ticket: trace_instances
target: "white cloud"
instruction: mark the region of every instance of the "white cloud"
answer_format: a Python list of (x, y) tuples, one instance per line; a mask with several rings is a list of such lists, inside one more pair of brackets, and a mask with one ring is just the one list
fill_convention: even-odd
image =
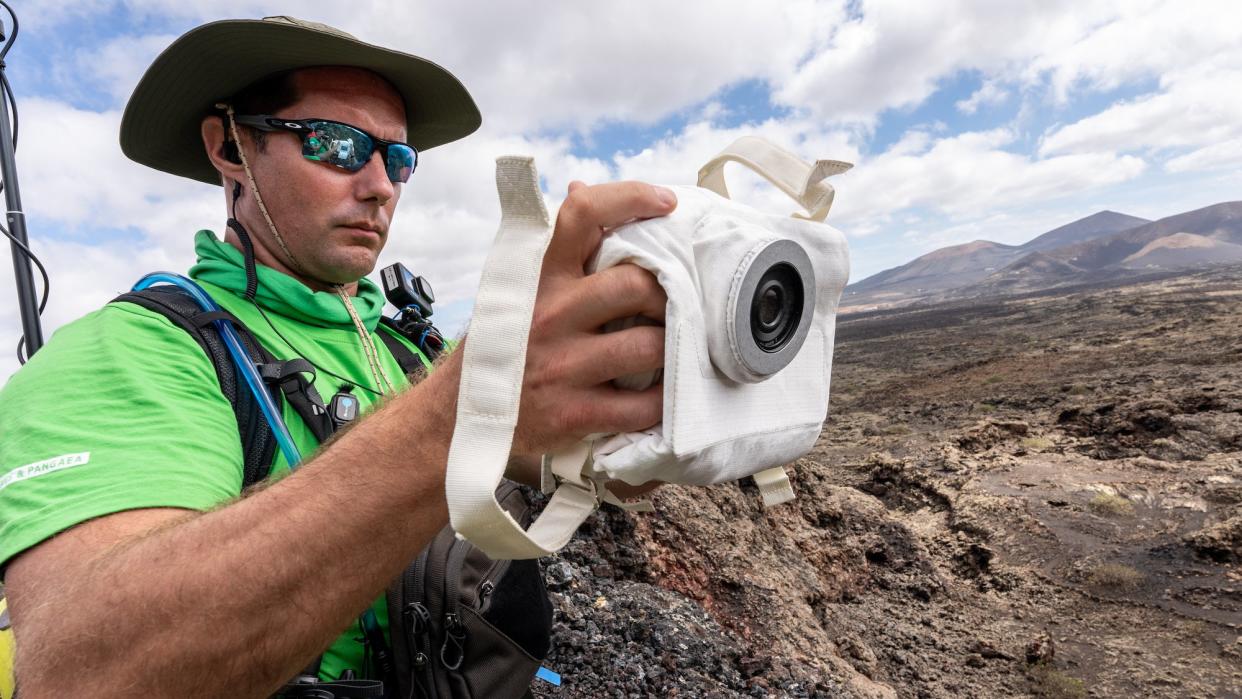
[(1037, 159), (1005, 150), (1012, 142), (1013, 132), (1002, 129), (984, 132), (968, 132), (931, 141), (924, 134), (912, 133), (888, 151), (868, 159), (839, 179), (838, 217), (844, 224), (878, 217), (885, 220), (906, 209), (925, 208), (956, 216), (991, 210), (1001, 210), (1070, 194), (1089, 188), (1122, 182), (1140, 175), (1146, 166), (1139, 157), (1104, 154), (1080, 154)]
[[(519, 3), (377, 2), (342, 13), (336, 0), (306, 0), (290, 7), (250, 0), (221, 0), (211, 3), (189, 3), (178, 0), (130, 0), (124, 4), (131, 12), (192, 23), (229, 17), (256, 17), (284, 13), (337, 26), (365, 40), (425, 56), (450, 69), (468, 86), (483, 112), (485, 122), (510, 133), (561, 127), (585, 130), (601, 121), (652, 122), (707, 99), (725, 87), (747, 79), (763, 79), (785, 72), (812, 47), (810, 42), (842, 17), (841, 1), (795, 0), (782, 4), (738, 3), (724, 10), (715, 0), (688, 0), (676, 3), (642, 2), (583, 5), (571, 3), (536, 6)], [(102, 49), (84, 48), (74, 63), (88, 65), (102, 57), (118, 59), (104, 69), (109, 86), (134, 86), (156, 40), (125, 36)], [(66, 21), (101, 8), (85, 1), (75, 11), (63, 10), (57, 17)]]
[(1237, 169), (1242, 163), (1242, 138), (1235, 139), (1203, 147), (1181, 156), (1168, 160), (1165, 164), (1165, 169), (1171, 173), (1176, 173), (1224, 168)]
[(129, 97), (142, 74), (155, 57), (175, 39), (175, 35), (156, 34), (139, 36), (124, 36), (107, 42), (99, 46), (88, 46), (74, 54), (71, 67), (66, 61), (64, 69), (87, 81), (110, 96), (117, 107), (122, 106)]
[[(144, 272), (160, 270), (184, 270), (193, 259), (188, 242), (178, 250), (169, 251), (148, 245), (113, 248), (84, 242), (47, 240), (32, 236), (31, 248), (47, 268), (51, 278), (51, 289), (46, 310), (41, 320), (45, 342), (63, 324), (98, 308), (113, 297), (128, 290)], [(15, 302), (0, 305), (0, 386), (17, 366), (15, 350), (22, 331), (19, 310)], [(2, 264), (0, 268), (0, 293), (9, 298), (15, 288), (12, 264)], [(36, 269), (34, 273), (37, 293), (42, 296), (41, 280)]]
[[(22, 32), (58, 31), (62, 24), (72, 20), (99, 15), (113, 8), (116, 4), (115, 0), (57, 0), (59, 1), (41, 3), (37, 12), (25, 12), (21, 6), (17, 8)], [(6, 23), (10, 22), (6, 13), (0, 12)]]
[(1080, 37), (1097, 15), (1113, 12), (1106, 3), (1060, 1), (1023, 4), (952, 2), (920, 3), (891, 0), (865, 0), (857, 4), (857, 15), (838, 24), (829, 39), (815, 46), (815, 53), (788, 73), (778, 77), (775, 94), (783, 103), (806, 109), (820, 118), (871, 123), (882, 110), (916, 106), (938, 89), (940, 80), (962, 70), (975, 70), (986, 76), (1016, 79), (1032, 57), (1055, 53), (1058, 47), (1068, 45)]
[(1001, 87), (994, 81), (989, 80), (984, 82), (981, 87), (968, 98), (955, 103), (956, 108), (961, 112), (967, 114), (974, 114), (980, 107), (996, 105), (1004, 102), (1009, 96), (1008, 91)]
[[(806, 159), (831, 158), (856, 162), (855, 169), (831, 180), (838, 193), (830, 220), (852, 237), (876, 233), (908, 211), (922, 208), (954, 217), (972, 216), (981, 211), (1004, 211), (1134, 179), (1147, 169), (1142, 158), (1104, 153), (1074, 154), (1041, 159), (1011, 151), (1015, 134), (1005, 128), (936, 138), (924, 131), (911, 131), (885, 151), (873, 156), (862, 154), (850, 131), (822, 132), (813, 121), (769, 121), (753, 127), (721, 129), (703, 121), (689, 125), (683, 132), (659, 141), (639, 153), (616, 157), (617, 176), (674, 184), (693, 184), (697, 167), (738, 136), (748, 133), (760, 133)], [(785, 196), (758, 177), (746, 174), (740, 166), (729, 166), (730, 190), (735, 198), (770, 211), (793, 211)]]
[(1181, 75), (1192, 75), (1214, 62), (1222, 60), (1236, 66), (1239, 59), (1237, 26), (1242, 25), (1242, 4), (1228, 0), (1200, 0), (1193, 2), (1172, 2), (1164, 0), (1136, 0), (1132, 2), (1097, 5), (1095, 12), (1070, 11), (1062, 14), (1062, 21), (1077, 25), (1077, 29), (1064, 33), (1069, 40), (1033, 54), (1024, 72), (1030, 78), (1048, 73), (1056, 98), (1063, 103), (1076, 89), (1108, 90), (1140, 79), (1159, 79), (1164, 86), (1179, 81)]
[[(1242, 5), (1226, 0), (1187, 3), (1143, 0), (1120, 4), (1103, 0), (1063, 0), (1015, 5), (952, 1), (928, 4), (895, 0), (798, 0), (776, 4), (689, 0), (680, 3), (638, 2), (602, 5), (558, 4), (537, 7), (514, 3), (375, 2), (343, 14), (336, 0), (304, 0), (295, 5), (248, 0), (190, 3), (179, 0), (129, 0), (121, 4), (138, 19), (160, 18), (186, 24), (228, 17), (256, 17), (280, 12), (332, 23), (362, 38), (427, 56), (456, 72), (476, 95), (487, 119), (508, 133), (563, 126), (585, 129), (603, 120), (649, 122), (705, 100), (726, 86), (748, 79), (768, 80), (778, 101), (826, 120), (872, 123), (880, 110), (917, 105), (938, 88), (941, 80), (960, 70), (979, 71), (985, 84), (966, 104), (976, 107), (998, 97), (999, 83), (1012, 81), (1034, 84), (1047, 79), (1062, 103), (1074, 89), (1110, 89), (1127, 81), (1158, 76), (1237, 52), (1235, 27), (1242, 23)], [(161, 38), (124, 36), (102, 48), (85, 46), (74, 64), (106, 59), (88, 74), (100, 74), (117, 95), (133, 84)], [(53, 32), (57, 23), (101, 13), (116, 4), (94, 0), (75, 0), (38, 19), (36, 27)]]
[(1147, 149), (1164, 149), (1214, 144), (1242, 136), (1242, 65), (1236, 70), (1207, 71), (1178, 77), (1167, 89), (1113, 105), (1098, 113), (1052, 131), (1044, 138), (1040, 151), (1045, 154), (1077, 152), (1132, 151)]
[(23, 145), (17, 152), (24, 207), (30, 215), (59, 223), (72, 234), (88, 235), (98, 229), (132, 229), (161, 242), (184, 242), (196, 228), (223, 222), (221, 189), (160, 173), (130, 161), (122, 154), (117, 138), (120, 116), (116, 110), (99, 113), (40, 98), (29, 98), (21, 102)]
[[(776, 144), (807, 160), (825, 158), (856, 162), (861, 156), (851, 133), (844, 131), (820, 131), (814, 123), (791, 120), (770, 120), (760, 124), (722, 129), (708, 122), (691, 123), (679, 133), (660, 140), (638, 153), (616, 155), (615, 160), (618, 179), (636, 179), (672, 185), (694, 185), (700, 167), (733, 141), (744, 135), (761, 134)], [(774, 212), (786, 211), (793, 212), (797, 207), (781, 192), (739, 165), (728, 165), (725, 170), (731, 198)]]
[(1099, 112), (1050, 131), (1041, 141), (1040, 154), (1131, 152), (1147, 152), (1156, 160), (1168, 159), (1164, 169), (1172, 173), (1229, 164), (1231, 142), (1242, 137), (1242, 46), (1238, 42), (1237, 26), (1242, 26), (1242, 4), (1231, 2), (1150, 2), (1119, 5), (1119, 13), (1062, 50), (1034, 58), (1027, 74), (1047, 74), (1055, 97), (1063, 102), (1074, 89), (1108, 90), (1143, 79), (1157, 83), (1156, 90), (1109, 106)]
[[(519, 4), (377, 2), (342, 15), (335, 0), (307, 0), (290, 7), (251, 0), (192, 3), (170, 0), (128, 0), (123, 6), (140, 18), (170, 17), (184, 23), (285, 12), (337, 24), (360, 37), (431, 57), (457, 73), (476, 95), (488, 126), (503, 134), (566, 127), (587, 131), (603, 122), (651, 122), (693, 106), (744, 80), (767, 80), (777, 101), (823, 121), (873, 124), (882, 110), (916, 106), (939, 88), (942, 80), (962, 70), (978, 71), (984, 83), (972, 96), (956, 103), (965, 114), (1006, 98), (1005, 82), (1031, 86), (1047, 81), (1062, 103), (1074, 90), (1108, 90), (1128, 81), (1164, 76), (1226, 56), (1238, 57), (1235, 27), (1242, 24), (1242, 5), (1226, 1), (1186, 3), (1146, 0), (1123, 4), (1074, 0), (1002, 6), (967, 2), (915, 3), (893, 0), (868, 0), (848, 5), (842, 0), (803, 0), (775, 5), (694, 0), (678, 3), (636, 2), (598, 6), (563, 4), (532, 8)], [(123, 36), (101, 47), (85, 46), (65, 69), (100, 83), (117, 98), (126, 96), (146, 63), (170, 36)], [(63, 21), (101, 10), (105, 4), (80, 0), (52, 15)]]

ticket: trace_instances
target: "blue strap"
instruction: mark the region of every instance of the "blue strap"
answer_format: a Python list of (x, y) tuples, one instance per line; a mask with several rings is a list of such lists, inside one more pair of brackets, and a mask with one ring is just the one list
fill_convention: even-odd
[(562, 681), (559, 674), (545, 667), (541, 666), (534, 677), (545, 681), (555, 686), (560, 686)]
[[(287, 462), (292, 469), (300, 462), (301, 456), (281, 416), (248, 354), (244, 348), (230, 320), (221, 318), (213, 321), (225, 345), (248, 385), (268, 423)], [(133, 291), (142, 291), (158, 283), (172, 284), (184, 290), (206, 312), (217, 312), (222, 310), (206, 292), (193, 281), (181, 275), (164, 272), (157, 272), (145, 276), (134, 285)]]

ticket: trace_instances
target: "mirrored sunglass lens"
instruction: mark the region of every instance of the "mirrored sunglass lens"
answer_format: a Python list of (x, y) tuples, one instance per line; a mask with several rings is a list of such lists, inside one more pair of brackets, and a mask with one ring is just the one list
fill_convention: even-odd
[(351, 171), (357, 171), (364, 166), (372, 151), (372, 143), (365, 133), (342, 124), (320, 122), (314, 124), (313, 130), (305, 135), (303, 142), (303, 155), (309, 159), (326, 162)]
[(417, 152), (411, 147), (401, 144), (392, 144), (387, 148), (386, 165), (387, 173), (390, 180), (394, 182), (407, 182), (417, 164)]

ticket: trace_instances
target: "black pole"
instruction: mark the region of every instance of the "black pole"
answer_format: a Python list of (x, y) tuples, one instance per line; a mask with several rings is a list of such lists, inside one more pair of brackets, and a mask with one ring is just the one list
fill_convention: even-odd
[[(9, 120), (10, 108), (6, 91), (0, 87), (0, 174), (3, 180), (6, 208), (6, 217), (8, 231), (23, 245), (29, 247), (24, 213), (22, 212), (11, 129)], [(25, 355), (30, 357), (43, 346), (43, 340), (32, 268), (25, 253), (17, 243), (10, 241), (24, 337)], [(0, 59), (0, 75), (5, 70), (4, 63)]]

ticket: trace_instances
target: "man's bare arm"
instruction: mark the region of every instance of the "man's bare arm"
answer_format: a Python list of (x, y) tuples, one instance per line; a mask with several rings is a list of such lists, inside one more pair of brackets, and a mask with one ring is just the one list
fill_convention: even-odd
[[(24, 699), (72, 696), (267, 696), (331, 643), (447, 521), (443, 482), (460, 374), (460, 357), (455, 355), (422, 382), (361, 421), (293, 474), (230, 505), (202, 514), (171, 510), (138, 510), (89, 521), (24, 553), (10, 564), (5, 585), (18, 642), (17, 675)], [(561, 448), (592, 432), (640, 430), (659, 421), (661, 410), (660, 389), (621, 393), (607, 383), (614, 377), (659, 368), (663, 358), (663, 329), (637, 327), (601, 338), (598, 327), (608, 319), (663, 312), (664, 295), (650, 274), (630, 266), (586, 277), (582, 268), (605, 229), (633, 218), (666, 214), (675, 205), (647, 184), (625, 183), (587, 188), (576, 182), (560, 213), (537, 298), (515, 443), (518, 453), (533, 454)]]
[(367, 419), (288, 478), (225, 507), (201, 515), (174, 510), (141, 510), (102, 518), (77, 527), (18, 558), (9, 567), (7, 585), (17, 637), (19, 678), (23, 697), (104, 696), (266, 696), (330, 643), (447, 521), (442, 479), (454, 411), (458, 362), (453, 362)]

